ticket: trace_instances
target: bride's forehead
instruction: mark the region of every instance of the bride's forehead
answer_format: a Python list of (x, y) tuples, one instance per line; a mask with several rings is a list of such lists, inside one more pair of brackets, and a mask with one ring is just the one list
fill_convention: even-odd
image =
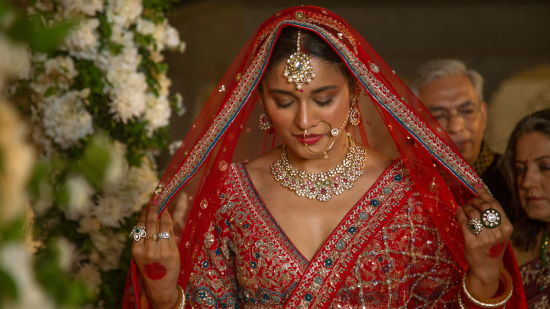
[[(322, 81), (324, 82), (331, 81), (334, 83), (338, 83), (342, 81), (345, 81), (345, 77), (341, 70), (337, 64), (331, 63), (319, 58), (315, 57), (311, 57), (311, 65), (315, 76), (310, 83), (314, 83), (317, 81)], [(288, 84), (287, 78), (284, 76), (284, 72), (286, 64), (286, 59), (270, 66), (264, 77), (264, 82), (275, 83), (284, 82)]]

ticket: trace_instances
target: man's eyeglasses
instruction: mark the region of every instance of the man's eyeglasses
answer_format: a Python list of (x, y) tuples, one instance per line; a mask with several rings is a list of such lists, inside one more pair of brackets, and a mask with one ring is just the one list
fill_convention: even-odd
[(434, 118), (444, 127), (448, 124), (453, 117), (459, 117), (465, 121), (470, 121), (475, 120), (481, 108), (481, 104), (467, 103), (457, 108), (450, 109), (442, 108), (432, 108), (431, 112)]

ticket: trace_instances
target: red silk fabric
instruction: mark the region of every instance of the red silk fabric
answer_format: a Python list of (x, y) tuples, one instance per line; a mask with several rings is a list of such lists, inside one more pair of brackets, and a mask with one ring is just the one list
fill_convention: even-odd
[[(247, 161), (259, 155), (267, 149), (260, 144), (276, 146), (278, 140), (274, 134), (265, 135), (258, 130), (256, 121), (259, 110), (256, 89), (269, 63), (269, 56), (282, 27), (297, 27), (320, 36), (342, 59), (365, 93), (360, 102), (363, 117), (361, 125), (352, 132), (357, 139), (375, 149), (385, 148), (388, 154), (401, 161), (411, 188), (419, 198), (425, 213), (433, 223), (438, 236), (445, 245), (450, 257), (463, 273), (468, 267), (464, 257), (463, 237), (456, 218), (456, 208), (474, 196), (473, 187), (482, 181), (464, 160), (422, 104), (362, 36), (338, 16), (322, 8), (310, 6), (301, 6), (280, 11), (264, 22), (244, 46), (205, 104), (162, 177), (159, 186), (148, 207), (156, 207), (160, 213), (170, 206), (182, 189), (192, 197), (192, 206), (184, 229), (180, 237), (181, 271), (178, 283), (186, 290), (193, 270), (199, 262), (208, 230), (221, 206), (220, 196), (232, 162)], [(133, 266), (124, 295), (124, 308), (141, 308), (139, 299), (143, 296), (137, 267)], [(505, 264), (514, 279), (515, 291), (510, 304), (510, 308), (525, 308), (522, 285), (514, 258), (509, 247), (505, 257)], [(330, 305), (330, 298), (323, 307)], [(342, 276), (347, 276), (349, 272), (343, 272)]]

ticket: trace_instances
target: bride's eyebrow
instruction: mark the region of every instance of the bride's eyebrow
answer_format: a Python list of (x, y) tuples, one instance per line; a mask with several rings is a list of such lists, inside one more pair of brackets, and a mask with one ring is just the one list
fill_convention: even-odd
[[(326, 86), (325, 86), (312, 90), (312, 94), (316, 94), (324, 91), (338, 88), (338, 86), (334, 85), (328, 85)], [(280, 89), (271, 89), (267, 92), (277, 94), (291, 95), (293, 96), (295, 94), (291, 91)]]
[(327, 85), (329, 86), (325, 86), (312, 90), (311, 92), (314, 94), (316, 94), (324, 91), (339, 88), (335, 85)]

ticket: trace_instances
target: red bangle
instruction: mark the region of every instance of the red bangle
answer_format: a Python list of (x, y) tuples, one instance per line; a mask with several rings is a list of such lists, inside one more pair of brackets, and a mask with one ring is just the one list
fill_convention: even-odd
[(513, 293), (513, 283), (510, 274), (503, 268), (500, 272), (499, 282), (500, 281), (499, 287), (499, 291), (503, 291), (498, 296), (490, 298), (480, 297), (474, 293), (470, 292), (467, 287), (466, 280), (466, 274), (464, 275), (462, 283), (462, 290), (458, 297), (459, 305), (462, 308), (500, 308), (504, 307), (512, 295)]

